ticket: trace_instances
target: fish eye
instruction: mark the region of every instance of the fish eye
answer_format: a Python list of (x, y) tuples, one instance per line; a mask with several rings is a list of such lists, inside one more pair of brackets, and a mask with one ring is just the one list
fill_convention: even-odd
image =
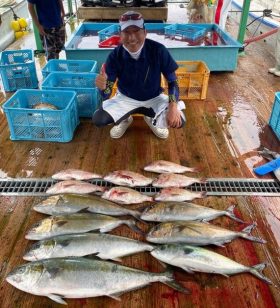
[(21, 274), (25, 272), (25, 269), (22, 267), (21, 266), (18, 270), (18, 273)]
[(40, 243), (38, 242), (34, 244), (33, 247), (34, 248), (39, 248), (40, 247)]
[(33, 226), (33, 228), (39, 227), (40, 225), (40, 223), (35, 223)]
[(160, 230), (160, 224), (156, 225), (153, 229), (153, 231), (157, 231)]

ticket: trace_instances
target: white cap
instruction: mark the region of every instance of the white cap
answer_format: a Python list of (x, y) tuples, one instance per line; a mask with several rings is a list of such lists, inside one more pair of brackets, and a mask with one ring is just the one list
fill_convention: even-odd
[(119, 20), (121, 31), (125, 30), (127, 27), (131, 26), (135, 26), (139, 28), (144, 29), (144, 20), (141, 14), (137, 12), (133, 11), (129, 11), (121, 15), (121, 16)]

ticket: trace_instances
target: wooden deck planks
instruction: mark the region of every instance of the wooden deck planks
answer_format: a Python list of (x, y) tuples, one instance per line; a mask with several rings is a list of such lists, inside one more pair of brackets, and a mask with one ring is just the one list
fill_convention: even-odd
[[(124, 137), (118, 140), (112, 140), (109, 136), (109, 127), (99, 129), (94, 127), (89, 120), (82, 120), (75, 134), (74, 140), (66, 144), (45, 142), (13, 142), (9, 140), (9, 132), (4, 115), (0, 114), (0, 172), (11, 177), (48, 177), (58, 170), (73, 167), (105, 174), (110, 171), (120, 169), (128, 169), (148, 175), (153, 175), (142, 170), (145, 164), (157, 159), (164, 159), (200, 168), (199, 177), (255, 177), (250, 166), (261, 161), (255, 152), (260, 144), (280, 152), (280, 144), (267, 125), (269, 119), (275, 91), (279, 90), (279, 79), (267, 73), (267, 68), (273, 64), (273, 57), (260, 45), (247, 46), (246, 55), (240, 59), (236, 73), (223, 73), (211, 74), (207, 99), (203, 101), (188, 101), (186, 110), (187, 122), (184, 129), (170, 131), (169, 140), (160, 140), (155, 137), (141, 118), (136, 118)], [(177, 279), (192, 290), (192, 295), (187, 296), (176, 292), (158, 282), (146, 288), (121, 295), (121, 302), (106, 298), (67, 300), (69, 307), (111, 307), (165, 307), (216, 307), (278, 307), (280, 300), (279, 289), (269, 286), (247, 273), (228, 278), (216, 275), (199, 274), (189, 275), (178, 269), (175, 273)], [(239, 262), (248, 265), (268, 261), (271, 265), (263, 272), (276, 283), (280, 281), (280, 235), (279, 208), (280, 198), (248, 197), (210, 197), (195, 202), (223, 210), (232, 204), (237, 205), (236, 213), (248, 223), (257, 222), (258, 226), (252, 233), (267, 240), (264, 245), (240, 239), (235, 240), (224, 248), (210, 248)], [(0, 288), (1, 308), (18, 307), (61, 307), (49, 299), (35, 296), (17, 290), (5, 281), (6, 274), (19, 264), (23, 263), (22, 256), (31, 243), (23, 238), (30, 226), (46, 216), (34, 212), (31, 208), (41, 198), (21, 197), (2, 197), (0, 199)], [(162, 266), (146, 252), (125, 258), (122, 264), (145, 270), (162, 271)], [(244, 226), (224, 217), (215, 220), (214, 223), (233, 230), (241, 230)], [(117, 229), (113, 233), (139, 239), (143, 239), (125, 226)], [(248, 110), (254, 121), (238, 112), (238, 106)], [(140, 227), (147, 231), (149, 227), (140, 223)], [(225, 117), (220, 113), (220, 106), (225, 110)], [(136, 205), (131, 208), (141, 208)]]

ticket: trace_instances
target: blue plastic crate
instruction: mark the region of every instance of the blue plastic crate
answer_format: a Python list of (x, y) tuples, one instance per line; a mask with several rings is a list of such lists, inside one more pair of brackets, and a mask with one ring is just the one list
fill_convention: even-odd
[(184, 39), (192, 41), (198, 40), (200, 38), (204, 37), (206, 32), (206, 28), (204, 27), (192, 25), (184, 24), (172, 24), (174, 25), (167, 26), (164, 28), (165, 36), (169, 37), (173, 39), (177, 39), (184, 40)]
[(94, 87), (97, 74), (93, 73), (67, 73), (53, 72), (43, 81), (42, 85), (42, 89), (46, 89), (71, 90), (76, 91), (77, 95), (78, 113), (79, 117), (91, 117), (93, 113), (99, 106), (100, 99), (99, 90), (95, 87)]
[[(79, 123), (77, 108), (76, 95), (75, 91), (58, 91), (36, 90), (19, 90), (3, 105), (3, 109), (6, 115), (10, 130), (11, 136), (11, 140), (24, 140), (43, 141), (68, 142), (72, 140), (75, 129)], [(34, 109), (34, 106), (40, 103), (47, 103), (55, 106), (59, 110), (39, 109)]]
[(277, 136), (280, 141), (280, 92), (276, 92), (275, 94), (275, 98), (273, 107), (269, 122), (269, 124)]
[(111, 25), (102, 30), (98, 31), (99, 41), (101, 42), (109, 38), (114, 35), (119, 34), (119, 25), (117, 24), (113, 24), (115, 25)]
[(97, 70), (97, 61), (91, 60), (67, 60), (51, 59), (53, 60), (49, 60), (42, 70), (43, 79), (44, 78), (45, 78), (52, 72), (62, 72), (83, 73), (95, 73)]
[(37, 77), (35, 64), (33, 50), (9, 50), (1, 52), (0, 59), (0, 71), (4, 89), (6, 91), (16, 91), (17, 89), (34, 88), (38, 88), (38, 81)]

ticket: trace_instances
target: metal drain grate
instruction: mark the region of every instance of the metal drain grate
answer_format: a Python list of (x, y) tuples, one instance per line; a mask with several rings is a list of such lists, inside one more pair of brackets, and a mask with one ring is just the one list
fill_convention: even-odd
[[(280, 182), (272, 180), (246, 179), (241, 178), (218, 178), (214, 179), (207, 179), (206, 183), (200, 184), (201, 183), (196, 183), (187, 188), (190, 190), (199, 192), (202, 191), (206, 191), (208, 196), (219, 196), (242, 195), (267, 196), (280, 196)], [(46, 196), (46, 190), (58, 181), (48, 178), (44, 179), (28, 178), (22, 178), (20, 179), (0, 179), (0, 195), (21, 196)], [(153, 195), (161, 189), (150, 186), (145, 187), (135, 187), (136, 190), (144, 194)], [(115, 186), (112, 184), (101, 179), (96, 179), (88, 182), (109, 188)]]

